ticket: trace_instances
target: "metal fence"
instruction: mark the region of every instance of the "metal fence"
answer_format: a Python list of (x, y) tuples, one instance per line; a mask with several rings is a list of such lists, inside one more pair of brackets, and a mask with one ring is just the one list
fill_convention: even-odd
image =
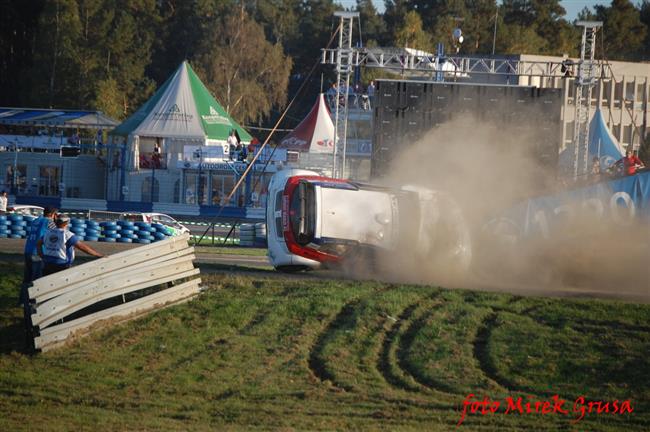
[(29, 295), (32, 306), (32, 323), (35, 336), (34, 343), (36, 349), (46, 351), (59, 346), (74, 337), (87, 333), (101, 322), (113, 324), (142, 315), (153, 310), (188, 300), (199, 292), (201, 280), (195, 277), (201, 272), (193, 266), (194, 249), (188, 245), (189, 235), (183, 235), (148, 245), (135, 248), (65, 270), (36, 280), (29, 290)]

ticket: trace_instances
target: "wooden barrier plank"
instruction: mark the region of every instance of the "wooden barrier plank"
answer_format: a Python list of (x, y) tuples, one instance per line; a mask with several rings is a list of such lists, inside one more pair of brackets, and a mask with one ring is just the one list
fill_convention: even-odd
[(158, 309), (189, 300), (200, 292), (201, 279), (199, 278), (184, 283), (130, 302), (81, 317), (75, 320), (44, 329), (39, 336), (34, 339), (36, 348), (45, 351), (60, 345), (72, 336), (78, 335), (82, 332), (89, 333), (92, 325), (103, 320), (110, 320), (111, 324), (136, 318), (154, 309)]
[(194, 269), (191, 261), (171, 265), (164, 263), (159, 267), (143, 272), (135, 274), (127, 281), (118, 273), (101, 283), (96, 284), (81, 293), (79, 290), (56, 297), (42, 304), (37, 306), (36, 313), (32, 314), (32, 323), (42, 328), (79, 310), (105, 299), (183, 278), (192, 276), (199, 273), (200, 269)]
[[(128, 258), (124, 259), (124, 264), (118, 268), (105, 270), (104, 272), (88, 278), (55, 288), (56, 287), (49, 288), (43, 292), (39, 291), (38, 287), (33, 287), (29, 289), (30, 299), (37, 303), (42, 303), (52, 298), (74, 290), (86, 285), (94, 283), (103, 278), (119, 270), (134, 272), (138, 270), (146, 269), (153, 265), (178, 258), (193, 254), (194, 248), (186, 245), (184, 249), (176, 249), (169, 253), (142, 261), (136, 260), (136, 264), (130, 265)], [(178, 246), (183, 246), (179, 242)]]
[(163, 255), (187, 248), (188, 246), (189, 235), (186, 234), (150, 244), (141, 246), (109, 256), (97, 261), (93, 261), (79, 265), (58, 273), (37, 279), (29, 290), (30, 298), (44, 297), (50, 292), (59, 290), (63, 287), (73, 283), (78, 283), (98, 275), (113, 271), (122, 269), (127, 265), (132, 265), (150, 260)]

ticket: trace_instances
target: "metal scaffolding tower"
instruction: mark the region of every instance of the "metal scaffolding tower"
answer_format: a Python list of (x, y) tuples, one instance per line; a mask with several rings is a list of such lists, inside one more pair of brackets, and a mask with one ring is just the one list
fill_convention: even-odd
[(352, 47), (353, 20), (360, 17), (358, 12), (352, 12), (338, 11), (333, 16), (340, 17), (339, 31), (339, 44), (336, 53), (336, 65), (337, 79), (335, 109), (335, 127), (336, 135), (334, 140), (334, 144), (332, 166), (332, 175), (335, 179), (345, 177), (346, 165), (347, 129), (350, 78), (354, 66), (358, 65), (358, 53)]
[(596, 32), (602, 26), (602, 22), (590, 21), (580, 21), (575, 24), (583, 28), (581, 47), (581, 52), (577, 75), (575, 82), (576, 86), (575, 91), (575, 109), (574, 132), (573, 140), (574, 144), (574, 179), (577, 179), (579, 175), (583, 175), (587, 174), (589, 167), (588, 153), (589, 139), (589, 124), (590, 118), (592, 90), (596, 82), (597, 74), (597, 70), (599, 63), (594, 61), (596, 42)]

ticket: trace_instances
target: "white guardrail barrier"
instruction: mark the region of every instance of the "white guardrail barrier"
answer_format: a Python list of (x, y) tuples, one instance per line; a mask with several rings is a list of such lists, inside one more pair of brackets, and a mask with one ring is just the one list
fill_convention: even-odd
[[(35, 332), (34, 344), (36, 349), (46, 351), (61, 345), (67, 340), (90, 331), (100, 321), (114, 323), (134, 318), (150, 311), (188, 300), (199, 292), (201, 279), (195, 277), (201, 271), (193, 266), (194, 248), (188, 246), (189, 235), (186, 234), (135, 248), (86, 263), (36, 280), (28, 290), (32, 307), (32, 322)], [(126, 295), (133, 299), (126, 301)]]

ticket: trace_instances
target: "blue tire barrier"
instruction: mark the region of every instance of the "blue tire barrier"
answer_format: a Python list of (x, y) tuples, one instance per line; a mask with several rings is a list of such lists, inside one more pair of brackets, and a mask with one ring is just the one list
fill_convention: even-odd
[(123, 234), (122, 232), (121, 237), (121, 238), (125, 238), (133, 240), (138, 238), (139, 237), (134, 234)]
[(0, 215), (0, 222), (8, 221), (7, 220), (7, 216), (5, 215)]
[(0, 233), (5, 233), (5, 234), (9, 232), (10, 231), (7, 227), (3, 226), (0, 226)]
[(107, 236), (111, 236), (117, 234), (117, 230), (115, 229), (106, 229), (102, 230), (103, 234)]
[(85, 236), (79, 235), (77, 235), (77, 237), (79, 241), (83, 241), (85, 240)]
[(5, 216), (5, 219), (0, 219), (0, 226), (6, 226), (11, 224), (11, 221), (8, 221)]
[(85, 224), (74, 224), (70, 225), (70, 228), (84, 229), (84, 231), (87, 227), (87, 225)]
[(23, 216), (18, 214), (11, 214), (7, 216), (7, 219), (13, 223), (14, 222), (24, 221), (23, 220)]
[(129, 221), (125, 221), (119, 220), (121, 221), (117, 221), (117, 224), (123, 228), (132, 229), (135, 227), (134, 223)]
[(26, 224), (31, 224), (36, 218), (37, 217), (31, 216), (25, 216), (24, 215), (23, 220), (28, 223)]
[(10, 231), (14, 234), (25, 235), (26, 235), (27, 232), (21, 227), (11, 227)]
[(166, 230), (166, 226), (162, 224), (158, 223), (155, 223), (151, 224), (152, 227), (158, 230)]
[(151, 243), (151, 240), (147, 239), (137, 239), (135, 242), (139, 244), (147, 244)]
[(153, 237), (157, 240), (163, 240), (168, 237), (168, 236), (162, 233), (158, 232), (157, 232), (153, 234)]
[(16, 239), (20, 239), (23, 237), (21, 236), (22, 235), (13, 234), (9, 235), (9, 238)]
[(24, 220), (20, 220), (18, 221), (12, 221), (11, 226), (14, 226), (23, 227), (27, 226), (27, 222), (23, 221)]
[(84, 224), (86, 220), (77, 218), (73, 218), (70, 220), (70, 224), (73, 225), (75, 225)]
[(88, 220), (90, 221), (86, 221), (87, 228), (98, 229), (100, 228), (100, 224), (96, 222), (92, 221)]
[(125, 235), (130, 235), (134, 234), (134, 230), (132, 229), (124, 228), (120, 230), (119, 229), (120, 234)]
[(112, 239), (118, 238), (118, 236), (120, 235), (113, 231), (114, 232), (105, 232), (103, 233), (104, 237), (109, 238), (114, 238)]
[(129, 238), (118, 238), (117, 241), (119, 243), (132, 243), (133, 240)]
[(142, 226), (138, 228), (140, 229), (138, 230), (152, 233), (157, 231), (157, 229), (151, 226)]
[(106, 228), (115, 230), (116, 228), (117, 230), (117, 223), (116, 223), (112, 221), (103, 221), (105, 222), (100, 222), (99, 226)]
[(86, 236), (85, 239), (85, 241), (91, 241), (95, 242), (99, 240), (99, 237), (95, 236)]
[(108, 242), (113, 243), (111, 242), (116, 242), (116, 240), (115, 238), (107, 237), (100, 237), (99, 240), (101, 242)]
[(86, 235), (90, 237), (99, 237), (100, 233), (100, 230), (93, 229), (89, 228), (88, 228), (84, 231), (86, 231)]

